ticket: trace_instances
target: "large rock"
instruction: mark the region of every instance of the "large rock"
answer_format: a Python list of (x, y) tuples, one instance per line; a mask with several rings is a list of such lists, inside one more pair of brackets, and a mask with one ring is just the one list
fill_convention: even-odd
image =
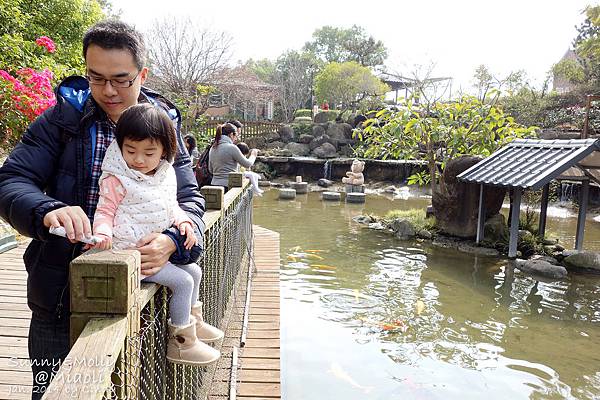
[(563, 254), (569, 255), (564, 258), (563, 263), (567, 268), (582, 269), (588, 270), (592, 270), (600, 272), (600, 253), (588, 251), (575, 252), (573, 255), (571, 251), (565, 251)]
[(273, 142), (267, 143), (265, 146), (266, 149), (270, 149), (283, 148), (285, 147), (285, 143), (281, 141), (275, 141)]
[(298, 141), (299, 143), (308, 144), (315, 138), (313, 135), (307, 134), (303, 134), (299, 136)]
[(404, 240), (412, 238), (417, 234), (414, 227), (408, 220), (404, 219), (393, 219), (389, 224), (390, 229), (394, 232), (395, 236), (400, 239)]
[(495, 214), (487, 219), (484, 225), (484, 239), (492, 243), (503, 242), (508, 242), (509, 236), (509, 232), (507, 224), (506, 219), (503, 214)]
[(323, 143), (322, 145), (312, 150), (312, 154), (316, 157), (321, 158), (333, 158), (337, 156), (336, 152), (336, 148), (330, 143)]
[(288, 143), (285, 147), (286, 149), (290, 150), (293, 156), (305, 156), (309, 155), (310, 151), (310, 148), (308, 144), (306, 144), (291, 142), (292, 143)]
[(251, 149), (253, 148), (257, 148), (259, 149), (264, 148), (267, 142), (264, 136), (256, 136), (254, 137), (250, 137), (246, 139), (246, 143)]
[(315, 124), (312, 128), (312, 134), (314, 137), (318, 137), (323, 135), (326, 133), (326, 129), (323, 126)]
[(341, 124), (337, 123), (330, 123), (327, 130), (327, 134), (330, 138), (335, 139), (343, 139), (347, 138), (345, 136), (344, 129)]
[(541, 276), (553, 279), (561, 279), (567, 276), (567, 270), (563, 266), (555, 265), (543, 260), (539, 259), (531, 259), (529, 260), (516, 260), (516, 267), (525, 273), (532, 274), (537, 276)]
[(273, 142), (278, 141), (280, 140), (280, 136), (279, 133), (273, 133), (275, 132), (271, 133), (270, 133), (263, 136), (266, 142), (269, 143)]
[(321, 135), (323, 136), (315, 137), (309, 144), (310, 149), (313, 150), (319, 147), (325, 143), (331, 143), (331, 138), (327, 135)]
[[(437, 226), (443, 232), (450, 235), (467, 238), (474, 237), (476, 233), (478, 216), (479, 194), (479, 185), (465, 183), (457, 181), (456, 176), (477, 163), (482, 158), (471, 156), (463, 156), (448, 162), (443, 173), (445, 186), (432, 195), (432, 203)], [(505, 194), (505, 189), (487, 186), (484, 193), (485, 215), (486, 220), (500, 211)]]
[(293, 141), (294, 137), (294, 131), (292, 127), (291, 126), (283, 125), (279, 130), (279, 135), (282, 141), (286, 143)]
[(323, 112), (320, 112), (315, 115), (314, 120), (315, 123), (324, 123), (328, 121), (328, 117), (327, 113)]
[(338, 125), (343, 129), (344, 135), (346, 139), (350, 139), (352, 138), (353, 128), (349, 123), (339, 123)]

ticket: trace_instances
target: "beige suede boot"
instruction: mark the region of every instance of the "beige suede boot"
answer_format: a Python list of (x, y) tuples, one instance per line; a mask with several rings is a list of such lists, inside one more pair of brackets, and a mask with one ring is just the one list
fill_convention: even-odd
[(220, 352), (208, 345), (198, 340), (196, 334), (196, 320), (192, 318), (189, 324), (184, 326), (174, 326), (169, 322), (169, 338), (167, 346), (167, 360), (174, 363), (184, 364), (196, 366), (202, 366), (210, 364), (216, 361), (220, 358)]
[(207, 343), (211, 343), (219, 340), (224, 337), (224, 332), (217, 328), (205, 322), (204, 323), (202, 312), (202, 302), (198, 302), (192, 307), (191, 312), (192, 316), (196, 319), (196, 332), (198, 339), (202, 341)]

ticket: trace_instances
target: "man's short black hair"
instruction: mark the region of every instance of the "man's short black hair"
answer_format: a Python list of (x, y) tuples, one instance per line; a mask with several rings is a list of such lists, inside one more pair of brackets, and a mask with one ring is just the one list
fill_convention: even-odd
[(85, 34), (83, 38), (83, 57), (86, 59), (87, 48), (91, 45), (96, 45), (104, 49), (127, 49), (131, 54), (139, 71), (145, 66), (146, 52), (144, 41), (142, 35), (130, 25), (118, 20), (111, 19), (99, 22), (91, 27)]
[(237, 129), (241, 129), (243, 126), (243, 124), (239, 121), (234, 119), (226, 122), (227, 123), (234, 125)]

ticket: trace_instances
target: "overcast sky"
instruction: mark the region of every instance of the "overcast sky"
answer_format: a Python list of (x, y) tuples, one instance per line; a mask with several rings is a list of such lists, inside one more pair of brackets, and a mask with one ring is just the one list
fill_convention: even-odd
[(113, 3), (116, 10), (121, 9), (121, 18), (143, 30), (149, 29), (153, 20), (168, 15), (196, 18), (212, 28), (228, 32), (235, 42), (233, 62), (265, 58), (274, 59), (287, 49), (300, 49), (316, 29), (325, 25), (348, 28), (354, 24), (364, 27), (367, 33), (384, 42), (389, 54), (386, 64), (389, 70), (409, 76), (421, 66), (435, 64), (435, 76), (453, 76), (455, 88), (469, 89), (474, 71), (481, 64), (485, 64), (495, 76), (503, 76), (512, 71), (524, 69), (532, 80), (539, 84), (553, 64), (558, 61), (569, 47), (576, 34), (575, 26), (584, 20), (582, 12), (587, 4), (597, 4), (598, 0), (419, 0), (410, 1), (304, 0), (296, 2), (277, 0), (256, 1), (246, 0), (208, 1), (160, 0), (127, 0)]

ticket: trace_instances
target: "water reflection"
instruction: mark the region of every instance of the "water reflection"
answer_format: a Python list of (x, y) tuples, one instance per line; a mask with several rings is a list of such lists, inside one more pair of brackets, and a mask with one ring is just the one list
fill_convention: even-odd
[[(384, 214), (390, 208), (425, 207), (427, 200), (411, 198), (403, 200), (369, 196), (365, 205), (350, 205), (321, 202), (318, 195), (313, 193), (291, 202), (276, 200), (273, 190), (255, 204), (255, 223), (282, 233), (282, 390), (286, 399), (330, 398), (365, 399), (393, 398), (422, 399), (525, 399), (600, 398), (600, 281), (595, 277), (574, 275), (563, 281), (545, 282), (524, 275), (504, 259), (471, 256), (448, 249), (440, 249), (423, 242), (402, 242), (382, 232), (367, 230), (352, 221), (352, 217), (364, 213)], [(597, 240), (599, 234), (586, 231), (586, 239)]]

